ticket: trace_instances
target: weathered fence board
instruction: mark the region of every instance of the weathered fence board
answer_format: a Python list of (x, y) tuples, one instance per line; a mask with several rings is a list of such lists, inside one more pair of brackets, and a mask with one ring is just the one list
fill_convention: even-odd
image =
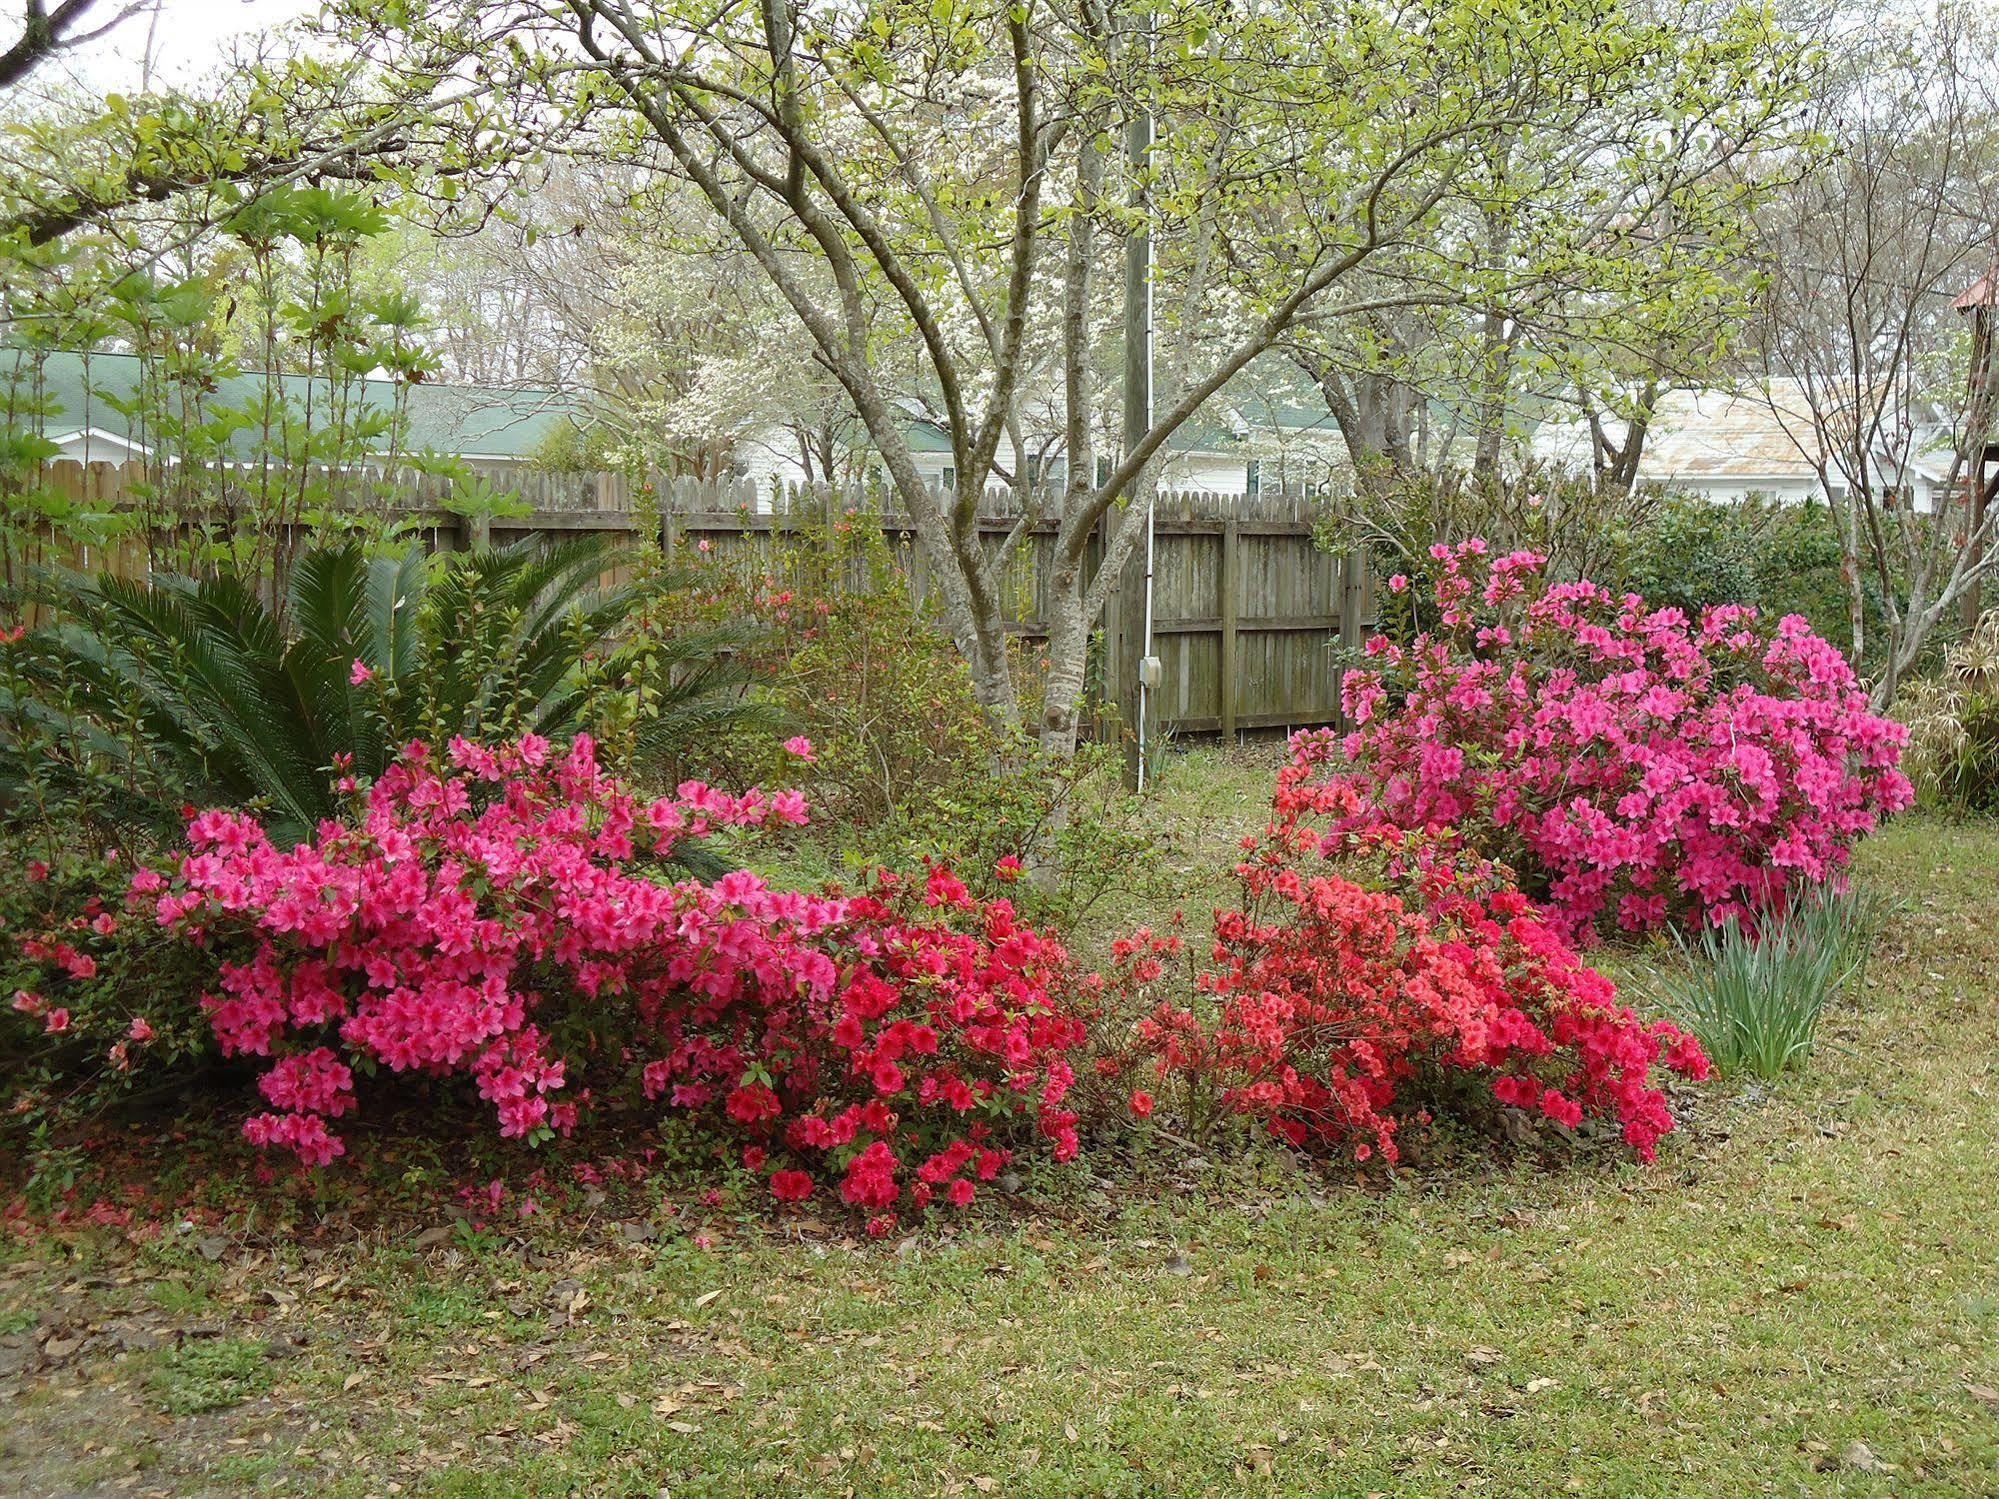
[[(1234, 496), (1200, 492), (1165, 492), (1156, 497), (1153, 522), (1151, 647), (1162, 667), (1147, 716), (1154, 733), (1226, 734), (1337, 722), (1339, 645), (1357, 645), (1372, 604), (1366, 569), (1315, 545), (1313, 502), (1292, 492)], [(776, 565), (788, 536), (827, 522), (876, 526), (919, 599), (929, 582), (929, 562), (911, 534), (909, 519), (876, 493), (823, 486), (772, 497), (741, 481), (658, 476), (642, 485), (621, 474), (525, 471), (506, 465), (467, 465), (486, 484), (519, 497), (527, 513), (472, 520), (450, 513), (448, 478), (413, 474), (397, 480), (394, 514), (417, 523), (432, 544), (445, 547), (509, 542), (528, 535), (600, 533), (640, 539), (654, 530), (674, 555), (716, 564)], [(1091, 693), (1135, 724), (1145, 635), (1146, 557), (1142, 545), (1123, 570), (1099, 622), (1101, 648)], [(1056, 522), (1045, 516), (1030, 523), (1003, 571), (1009, 632), (1029, 643), (1044, 636)], [(49, 464), (48, 482), (64, 495), (116, 507), (149, 479), (143, 464)], [(144, 567), (145, 547), (132, 539), (105, 556), (65, 555), (59, 538), (50, 538), (41, 559), (132, 573)], [(980, 504), (977, 529), (984, 545), (995, 547), (1019, 525), (1019, 499), (995, 489)], [(845, 578), (845, 587), (866, 587), (863, 568)], [(1102, 556), (1102, 536), (1093, 539), (1089, 567)]]

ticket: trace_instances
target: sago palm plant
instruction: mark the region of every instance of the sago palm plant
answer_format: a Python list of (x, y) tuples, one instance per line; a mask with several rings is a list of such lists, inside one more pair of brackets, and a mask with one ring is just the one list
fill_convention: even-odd
[(68, 802), (87, 815), (173, 828), (185, 803), (254, 806), (280, 836), (301, 836), (338, 808), (333, 779), (341, 766), (371, 776), (408, 740), (494, 739), (531, 731), (559, 738), (611, 710), (638, 751), (660, 755), (770, 719), (772, 711), (748, 693), (732, 630), (673, 635), (629, 629), (641, 606), (673, 581), (593, 537), (452, 554), (370, 553), (356, 543), (308, 550), (293, 566), (280, 612), (237, 579), (68, 577), (46, 595), (54, 620), (11, 648), (0, 688), (0, 792), (11, 805), (39, 803), (46, 817)]

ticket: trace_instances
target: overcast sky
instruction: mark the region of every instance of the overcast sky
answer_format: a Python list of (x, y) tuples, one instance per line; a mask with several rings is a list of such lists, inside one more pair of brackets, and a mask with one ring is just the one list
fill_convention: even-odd
[[(156, 82), (190, 83), (223, 60), (234, 37), (276, 26), (314, 11), (317, 0), (160, 0), (157, 21), (145, 10), (119, 25), (111, 34), (64, 57), (46, 70), (51, 73), (65, 72), (98, 91), (137, 88), (149, 43), (153, 51)], [(0, 34), (10, 39), (19, 28), (20, 0), (0, 0)], [(116, 15), (125, 0), (98, 0), (97, 8), (107, 19)]]

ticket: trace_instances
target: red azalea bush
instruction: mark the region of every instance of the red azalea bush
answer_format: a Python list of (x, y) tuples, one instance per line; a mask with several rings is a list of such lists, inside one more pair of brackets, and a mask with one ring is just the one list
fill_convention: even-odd
[[(745, 1162), (760, 1170), (774, 1151), (817, 1164), (849, 1203), (884, 1214), (902, 1200), (921, 1210), (939, 1195), (962, 1206), (1013, 1159), (999, 1136), (1010, 1119), (1029, 1116), (1060, 1161), (1077, 1153), (1076, 1114), (1063, 1106), (1075, 1078), (1069, 1057), (1085, 1038), (1075, 1004), (1095, 982), (1075, 975), (1068, 953), (1053, 936), (1021, 925), (1008, 901), (977, 902), (953, 873), (940, 868), (916, 885), (883, 874), (867, 892), (844, 899), (841, 917), (818, 941), (841, 962), (831, 991), (761, 991), (755, 1003), (705, 993), (640, 1011), (664, 1052), (644, 1067), (644, 1089), (677, 1105), (708, 1110), (720, 1125), (749, 1138)], [(809, 1196), (815, 1178), (794, 1169), (773, 1175), (772, 1191), (782, 1199)]]
[(1792, 885), (1840, 877), (1855, 841), (1912, 798), (1909, 784), (1896, 768), (1906, 731), (1873, 713), (1847, 661), (1798, 615), (1762, 631), (1750, 606), (1711, 606), (1698, 619), (1584, 582), (1549, 584), (1534, 552), (1491, 559), (1482, 540), (1432, 549), (1443, 568), (1434, 588), (1439, 624), (1404, 648), (1377, 637), (1368, 648), (1379, 669), (1349, 672), (1342, 691), (1347, 712), (1359, 727), (1343, 743), (1367, 817), (1410, 830), (1449, 831), (1478, 853), (1505, 861), (1572, 940), (1610, 926), (1641, 932), (1680, 922), (1716, 924), (1780, 907)]
[[(1641, 1159), (1674, 1123), (1655, 1075), (1660, 1066), (1698, 1079), (1708, 1067), (1697, 1043), (1666, 1022), (1643, 1023), (1617, 1000), (1610, 981), (1585, 964), (1524, 896), (1484, 861), (1418, 836), (1367, 824), (1358, 791), (1349, 783), (1314, 780), (1328, 747), (1323, 736), (1303, 736), (1297, 761), (1280, 772), (1272, 822), (1238, 868), (1244, 904), (1217, 915), (1212, 961), (1195, 979), (1214, 1002), (1210, 1018), (1168, 1003), (1139, 1026), (1139, 1044), (1163, 1080), (1188, 1080), (1212, 1090), (1224, 1108), (1259, 1120), (1292, 1145), (1398, 1158), (1397, 1131), (1469, 1081), (1493, 1100), (1574, 1128), (1590, 1117), (1612, 1122)], [(1160, 974), (1159, 940), (1121, 943), (1118, 955), (1141, 983)], [(1150, 1112), (1151, 1097), (1134, 1093), (1134, 1109)]]
[(796, 1201), (825, 1179), (887, 1226), (896, 1203), (965, 1202), (1010, 1159), (1005, 1141), (1024, 1117), (1065, 1157), (1075, 1152), (1074, 1116), (1061, 1108), (1082, 1027), (1065, 1013), (1075, 978), (1058, 942), (1019, 927), (1005, 901), (980, 905), (944, 870), (916, 889), (888, 882), (857, 896), (776, 890), (743, 870), (709, 884), (649, 878), (647, 860), (717, 828), (802, 823), (806, 808), (797, 793), (727, 795), (697, 782), (644, 806), (599, 767), (586, 735), (561, 756), (530, 735), (497, 751), (457, 741), (441, 768), (416, 745), (369, 789), (356, 824), (324, 823), (311, 841), (280, 851), (250, 815), (210, 810), (189, 822), (187, 851), (170, 874), (140, 871), (132, 892), (162, 927), (212, 956), (214, 984), (203, 1001), (223, 1052), (271, 1059), (257, 1085), (269, 1107), (245, 1122), (248, 1138), (323, 1165), (345, 1149), (333, 1124), (361, 1107), (366, 1080), (383, 1072), (467, 1081), (492, 1109), (501, 1135), (538, 1140), (575, 1130), (586, 1107), (665, 1097), (676, 1107), (707, 1108), (750, 1142), (744, 1159), (771, 1172), (773, 1194)]

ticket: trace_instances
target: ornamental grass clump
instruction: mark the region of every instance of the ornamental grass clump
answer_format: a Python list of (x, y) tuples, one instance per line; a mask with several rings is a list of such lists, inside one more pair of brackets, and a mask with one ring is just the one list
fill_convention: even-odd
[(1848, 662), (1798, 615), (1765, 630), (1749, 606), (1710, 606), (1698, 618), (1584, 581), (1550, 584), (1536, 552), (1492, 558), (1477, 539), (1433, 550), (1442, 567), (1434, 588), (1438, 625), (1403, 646), (1378, 637), (1367, 646), (1373, 667), (1347, 673), (1342, 699), (1357, 728), (1342, 743), (1364, 821), (1435, 835), (1507, 866), (1568, 938), (1738, 922), (1747, 928), (1782, 908), (1791, 890), (1839, 879), (1856, 841), (1913, 796), (1897, 766), (1906, 731), (1874, 713)]
[(1691, 940), (1678, 936), (1682, 971), (1660, 975), (1666, 1007), (1676, 1021), (1698, 1036), (1707, 1055), (1721, 1072), (1770, 1080), (1799, 1065), (1812, 1053), (1824, 1008), (1837, 992), (1857, 986), (1864, 974), (1868, 952), (1883, 914), (1878, 900), (1869, 895), (1819, 890), (1795, 902), (1782, 917), (1751, 933), (1733, 918)]
[(1891, 904), (1872, 888), (1849, 883), (1842, 888), (1829, 885), (1814, 888), (1786, 906), (1785, 922), (1799, 931), (1807, 945), (1831, 947), (1835, 952), (1840, 991), (1851, 995), (1865, 983), (1872, 950), (1888, 919)]

